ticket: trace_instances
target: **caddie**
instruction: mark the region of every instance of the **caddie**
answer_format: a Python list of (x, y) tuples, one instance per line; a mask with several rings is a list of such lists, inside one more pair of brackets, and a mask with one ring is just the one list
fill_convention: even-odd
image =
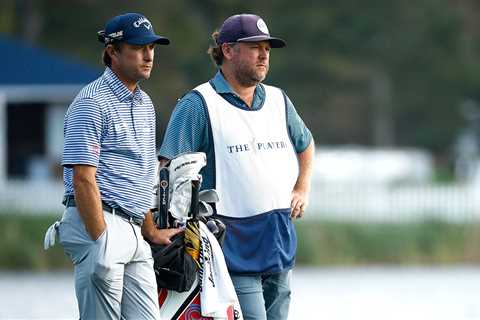
[(197, 151), (206, 152), (208, 165), (202, 170), (204, 189), (216, 189), (219, 195), (219, 201), (216, 205), (216, 213), (226, 226), (226, 235), (223, 248), (229, 272), (239, 299), (244, 319), (287, 319), (290, 299), (290, 278), (295, 259), (296, 245), (296, 236), (292, 219), (302, 217), (308, 204), (314, 147), (312, 136), (284, 91), (262, 83), (268, 73), (271, 48), (285, 47), (285, 42), (281, 39), (270, 36), (267, 26), (261, 17), (251, 14), (238, 14), (225, 20), (219, 31), (213, 33), (214, 44), (208, 51), (219, 70), (213, 78), (195, 88), (179, 100), (169, 122), (160, 152), (162, 158), (171, 159), (181, 153)]

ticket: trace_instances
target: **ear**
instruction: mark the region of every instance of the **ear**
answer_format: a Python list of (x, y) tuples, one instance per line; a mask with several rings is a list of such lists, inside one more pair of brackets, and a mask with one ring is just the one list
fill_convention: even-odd
[(109, 55), (112, 60), (112, 61), (117, 58), (118, 52), (113, 45), (109, 44), (110, 45), (107, 45), (105, 49), (108, 55)]
[(228, 59), (226, 60), (231, 60), (233, 56), (234, 52), (233, 51), (235, 50), (234, 47), (226, 43), (223, 43), (221, 46), (221, 48), (224, 58)]

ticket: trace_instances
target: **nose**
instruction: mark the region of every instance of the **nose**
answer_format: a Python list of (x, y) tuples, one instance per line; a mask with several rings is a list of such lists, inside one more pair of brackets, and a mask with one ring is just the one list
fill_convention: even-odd
[(146, 46), (143, 51), (144, 59), (145, 61), (149, 62), (153, 61), (154, 53), (154, 48), (147, 46)]
[(262, 59), (267, 59), (269, 56), (269, 48), (265, 47), (260, 47), (259, 57)]

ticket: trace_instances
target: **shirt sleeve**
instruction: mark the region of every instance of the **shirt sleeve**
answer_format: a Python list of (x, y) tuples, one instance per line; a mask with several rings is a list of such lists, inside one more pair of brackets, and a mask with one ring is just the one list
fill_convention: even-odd
[(284, 93), (286, 103), (287, 111), (287, 125), (290, 137), (297, 153), (303, 152), (310, 144), (312, 140), (312, 135), (310, 131), (306, 126), (302, 119), (301, 119), (289, 97)]
[(83, 99), (75, 100), (69, 108), (65, 117), (64, 130), (64, 145), (62, 165), (68, 167), (77, 164), (91, 165), (97, 167), (98, 165), (101, 146), (102, 128), (102, 115), (100, 107), (97, 102), (92, 99), (85, 98)]
[(179, 100), (175, 108), (169, 121), (159, 153), (160, 157), (171, 159), (182, 153), (191, 152), (204, 151), (208, 143), (208, 115), (203, 100), (198, 93), (192, 91)]

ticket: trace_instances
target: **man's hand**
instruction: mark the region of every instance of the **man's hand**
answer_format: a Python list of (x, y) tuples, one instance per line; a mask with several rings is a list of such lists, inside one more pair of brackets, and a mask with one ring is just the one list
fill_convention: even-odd
[(309, 191), (304, 189), (298, 188), (297, 188), (292, 191), (291, 212), (291, 217), (294, 219), (303, 217), (305, 211), (308, 205), (309, 197)]
[(176, 228), (160, 229), (155, 228), (151, 233), (148, 238), (152, 243), (156, 244), (165, 245), (169, 245), (171, 242), (171, 238), (177, 234), (183, 232), (184, 230), (180, 228)]
[(144, 222), (142, 226), (142, 235), (146, 238), (151, 242), (155, 244), (168, 245), (171, 243), (171, 238), (184, 230), (180, 228), (158, 229), (153, 220), (153, 216), (150, 210), (145, 214)]

